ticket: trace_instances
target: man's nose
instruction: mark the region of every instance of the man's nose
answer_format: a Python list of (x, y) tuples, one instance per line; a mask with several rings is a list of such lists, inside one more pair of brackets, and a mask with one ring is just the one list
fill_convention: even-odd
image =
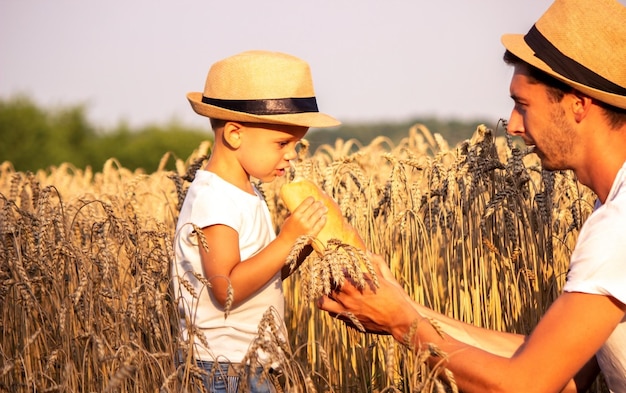
[(523, 123), (523, 119), (521, 115), (514, 108), (510, 115), (507, 125), (507, 133), (510, 135), (515, 136), (523, 134), (525, 132)]

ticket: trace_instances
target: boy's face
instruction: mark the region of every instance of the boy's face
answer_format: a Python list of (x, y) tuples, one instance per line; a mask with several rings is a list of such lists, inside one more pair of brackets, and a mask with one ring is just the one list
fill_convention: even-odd
[(296, 146), (308, 131), (308, 127), (283, 125), (252, 123), (238, 123), (242, 126), (239, 132), (241, 142), (237, 152), (239, 162), (247, 174), (264, 182), (273, 181), (276, 177), (283, 176), (290, 165), (290, 160), (297, 158)]

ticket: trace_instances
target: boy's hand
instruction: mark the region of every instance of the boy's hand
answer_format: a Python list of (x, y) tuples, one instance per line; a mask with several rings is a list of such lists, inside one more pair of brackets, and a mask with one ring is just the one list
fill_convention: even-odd
[(286, 219), (280, 231), (279, 236), (288, 237), (292, 243), (301, 236), (306, 235), (316, 237), (326, 224), (328, 208), (320, 201), (316, 201), (313, 197), (307, 197)]

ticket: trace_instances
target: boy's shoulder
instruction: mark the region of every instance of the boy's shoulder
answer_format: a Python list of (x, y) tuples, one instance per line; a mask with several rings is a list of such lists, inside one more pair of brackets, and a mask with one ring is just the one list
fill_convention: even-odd
[(213, 195), (215, 199), (218, 196), (228, 199), (239, 199), (248, 195), (248, 194), (233, 184), (224, 179), (217, 174), (213, 172), (202, 169), (199, 169), (196, 173), (194, 179), (190, 185), (188, 193), (191, 191), (195, 194), (200, 194), (204, 197), (208, 194)]

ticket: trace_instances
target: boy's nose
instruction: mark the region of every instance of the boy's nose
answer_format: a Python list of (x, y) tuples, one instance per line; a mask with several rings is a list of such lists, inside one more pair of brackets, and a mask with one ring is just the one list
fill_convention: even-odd
[(297, 158), (297, 152), (295, 147), (291, 149), (284, 155), (285, 160), (290, 161), (296, 158)]

